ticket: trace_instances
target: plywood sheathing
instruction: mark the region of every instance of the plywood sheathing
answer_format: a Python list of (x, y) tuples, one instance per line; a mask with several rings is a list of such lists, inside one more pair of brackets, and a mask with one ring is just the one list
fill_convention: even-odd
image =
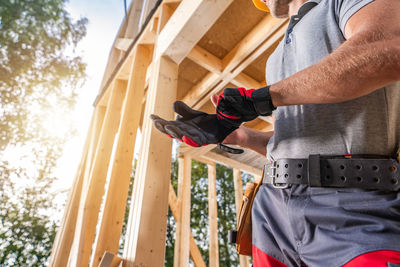
[(247, 0), (236, 0), (229, 7), (216, 22), (213, 26), (204, 36), (199, 42), (198, 45), (211, 53), (221, 59), (224, 57), (238, 44), (255, 25), (257, 25), (266, 14), (255, 9), (251, 1)]

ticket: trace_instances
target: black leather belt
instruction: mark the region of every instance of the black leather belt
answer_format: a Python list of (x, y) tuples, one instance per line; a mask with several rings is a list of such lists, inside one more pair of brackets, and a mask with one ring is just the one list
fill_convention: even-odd
[(315, 187), (343, 187), (367, 189), (373, 189), (389, 191), (398, 191), (400, 188), (400, 165), (395, 159), (379, 158), (351, 158), (323, 157), (319, 155), (310, 155), (308, 159), (280, 159), (264, 166), (263, 179), (263, 183), (271, 184), (276, 188), (286, 189), (292, 184), (305, 184)]

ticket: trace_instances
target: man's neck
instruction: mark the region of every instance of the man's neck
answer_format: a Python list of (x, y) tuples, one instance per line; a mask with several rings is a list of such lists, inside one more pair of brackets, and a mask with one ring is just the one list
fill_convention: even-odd
[(289, 5), (289, 15), (290, 17), (294, 15), (297, 15), (298, 13), (298, 11), (302, 4), (308, 1), (309, 0), (293, 0)]

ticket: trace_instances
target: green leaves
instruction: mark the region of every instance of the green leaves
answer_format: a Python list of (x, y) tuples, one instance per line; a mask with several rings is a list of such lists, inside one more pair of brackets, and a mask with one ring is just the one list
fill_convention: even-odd
[(82, 18), (74, 23), (65, 9), (64, 0), (2, 0), (0, 11), (1, 28), (0, 35), (0, 99), (2, 107), (2, 115), (0, 119), (0, 148), (4, 148), (8, 144), (14, 144), (23, 140), (24, 130), (29, 124), (29, 114), (35, 103), (43, 104), (44, 103), (54, 105), (58, 103), (49, 103), (47, 99), (54, 95), (61, 104), (73, 104), (76, 91), (82, 83), (86, 66), (80, 57), (67, 52), (67, 48), (75, 49), (76, 45), (86, 35), (87, 18)]
[[(65, 119), (60, 127), (59, 119), (72, 110), (79, 89), (84, 81), (86, 66), (79, 55), (73, 54), (77, 44), (85, 35), (87, 22), (85, 17), (74, 22), (65, 8), (66, 0), (1, 0), (0, 9), (0, 182), (0, 266), (44, 266), (49, 257), (59, 218), (53, 218), (57, 214), (55, 197), (63, 194), (52, 192), (52, 182), (57, 178), (52, 174), (62, 151), (62, 146), (74, 132), (73, 128)], [(50, 126), (48, 122), (50, 117), (54, 118)]]

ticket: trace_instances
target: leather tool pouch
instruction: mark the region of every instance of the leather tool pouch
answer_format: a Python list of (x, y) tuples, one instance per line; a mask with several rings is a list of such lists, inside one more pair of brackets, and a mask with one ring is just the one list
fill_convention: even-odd
[(251, 256), (252, 254), (252, 228), (251, 211), (254, 199), (259, 187), (262, 183), (262, 178), (259, 183), (250, 182), (246, 184), (245, 191), (242, 199), (241, 206), (238, 218), (237, 226), (236, 241), (236, 249), (239, 254)]

